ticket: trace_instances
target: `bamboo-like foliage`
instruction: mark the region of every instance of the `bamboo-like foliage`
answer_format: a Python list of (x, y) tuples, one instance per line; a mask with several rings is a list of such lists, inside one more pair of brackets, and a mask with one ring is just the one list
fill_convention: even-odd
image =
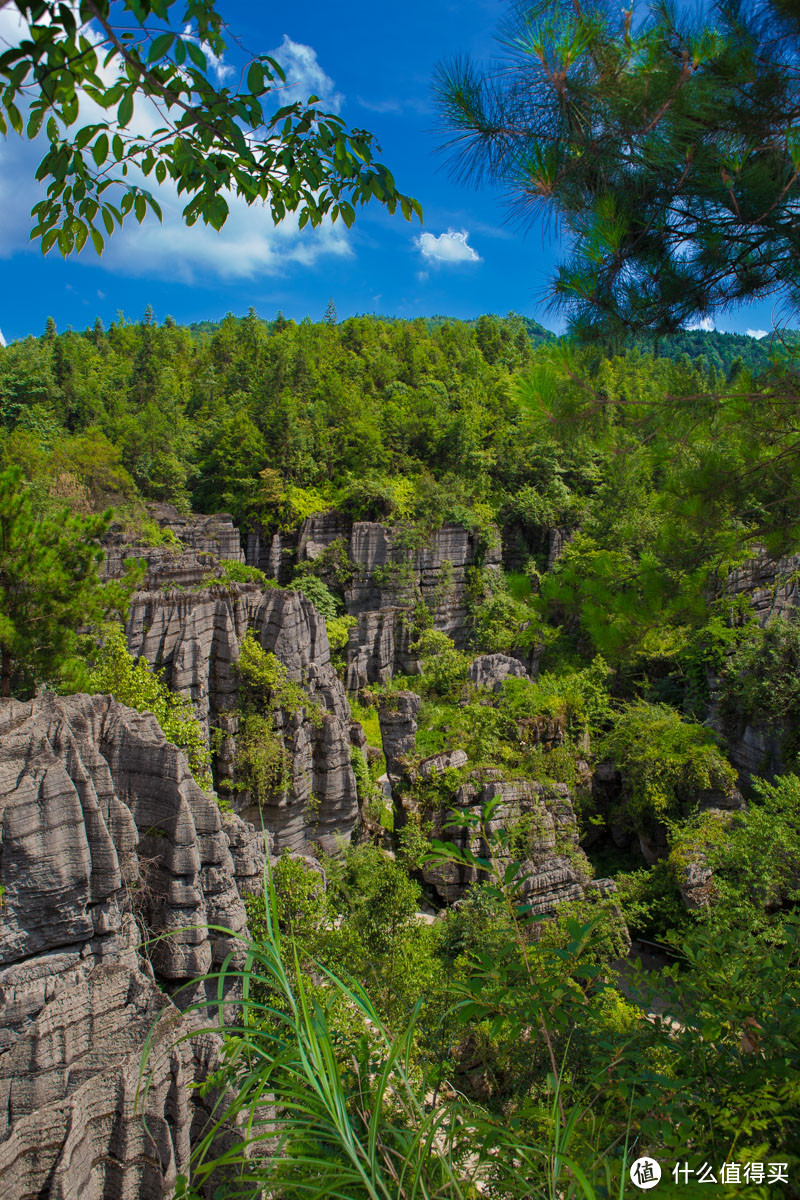
[[(627, 1158), (627, 1147), (610, 1159), (601, 1154), (584, 1166), (572, 1155), (582, 1111), (565, 1110), (557, 1081), (553, 1095), (550, 1145), (526, 1146), (510, 1127), (503, 1126), (460, 1097), (444, 1101), (427, 1091), (425, 1081), (411, 1060), (419, 1004), (404, 1027), (395, 1034), (384, 1025), (364, 988), (321, 968), (313, 981), (304, 972), (296, 946), (284, 942), (278, 924), (276, 893), (270, 876), (266, 881), (266, 937), (248, 945), (244, 967), (235, 970), (230, 957), (215, 976), (223, 1046), (223, 1065), (203, 1087), (218, 1096), (207, 1129), (194, 1146), (190, 1176), (180, 1176), (176, 1195), (186, 1200), (212, 1195), (220, 1200), (323, 1200), (475, 1200), (484, 1195), (511, 1200), (536, 1197), (546, 1200), (595, 1200), (594, 1178), (605, 1176), (605, 1195), (613, 1195), (612, 1177)], [(326, 995), (349, 1007), (354, 1025), (364, 1027), (366, 1052), (348, 1058), (337, 1051), (337, 1041), (320, 998)], [(232, 984), (242, 989), (235, 1022), (226, 1021)]]

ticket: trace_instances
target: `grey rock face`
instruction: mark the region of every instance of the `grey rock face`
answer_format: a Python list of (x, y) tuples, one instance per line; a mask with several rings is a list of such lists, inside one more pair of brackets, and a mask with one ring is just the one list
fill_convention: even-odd
[(481, 655), (472, 662), (469, 668), (468, 678), (473, 683), (479, 686), (490, 688), (496, 692), (507, 677), (524, 677), (528, 674), (523, 665), (518, 659), (499, 653)]
[(408, 691), (402, 691), (380, 699), (378, 712), (382, 744), (386, 760), (388, 777), (399, 781), (406, 772), (405, 757), (414, 750), (417, 727), (416, 717), (421, 705), (421, 698), (415, 693)]
[[(410, 649), (412, 638), (406, 617), (409, 610), (418, 599), (424, 601), (433, 615), (433, 627), (451, 636), (458, 647), (464, 645), (468, 630), (466, 599), (467, 569), (478, 562), (480, 548), (476, 536), (460, 524), (446, 523), (421, 550), (404, 547), (401, 532), (376, 522), (350, 522), (334, 511), (308, 517), (294, 542), (277, 535), (270, 539), (257, 530), (247, 537), (247, 561), (282, 582), (287, 581), (291, 563), (315, 560), (334, 542), (342, 541), (353, 566), (353, 578), (344, 595), (348, 614), (358, 617), (358, 624), (351, 632), (347, 655), (346, 685), (349, 692), (372, 683), (384, 683), (396, 672), (415, 674), (419, 666)], [(483, 551), (483, 565), (497, 570), (501, 561), (499, 537), (496, 544)]]
[(706, 864), (704, 855), (698, 854), (694, 860), (689, 862), (683, 869), (678, 882), (684, 905), (691, 911), (709, 907), (714, 894), (713, 879), (713, 871)]
[(777, 559), (770, 557), (762, 547), (754, 557), (731, 572), (725, 581), (725, 592), (734, 595), (747, 594), (759, 622), (763, 625), (776, 616), (785, 616), (800, 607), (800, 555), (795, 554)]
[[(40, 697), (32, 702), (0, 702), (0, 819), (2, 826), (0, 881), (5, 889), (0, 935), (0, 1174), (7, 1196), (99, 1200), (112, 1196), (165, 1200), (187, 1162), (191, 1140), (204, 1118), (203, 1102), (188, 1088), (217, 1066), (217, 1041), (211, 1036), (177, 1043), (199, 1020), (182, 1015), (156, 983), (157, 978), (187, 1002), (203, 996), (183, 985), (237, 951), (238, 943), (211, 926), (239, 934), (246, 928), (242, 895), (265, 868), (264, 839), (236, 817), (223, 817), (215, 803), (195, 785), (182, 754), (165, 740), (152, 715), (141, 715), (104, 696)], [(148, 1084), (136, 1108), (142, 1046), (158, 1017)]]
[[(490, 849), (485, 835), (473, 825), (489, 802), (495, 806), (484, 833), (488, 834), (518, 825), (526, 848), (522, 889), (534, 912), (549, 913), (562, 901), (582, 899), (591, 876), (589, 861), (579, 846), (579, 831), (569, 788), (556, 783), (548, 787), (526, 780), (505, 780), (500, 770), (472, 772), (472, 777), (458, 787), (451, 806), (424, 807), (411, 797), (411, 784), (417, 780), (428, 780), (448, 769), (462, 769), (468, 761), (465, 752), (459, 749), (431, 757), (413, 765), (409, 760), (414, 750), (421, 697), (411, 692), (400, 692), (381, 700), (379, 711), (380, 728), (395, 810), (395, 829), (402, 828), (412, 811), (431, 825), (431, 838), (452, 842), (479, 857), (485, 857)], [(443, 902), (449, 904), (461, 898), (468, 887), (480, 877), (476, 867), (449, 863), (423, 867), (422, 874)], [(451, 824), (451, 811), (465, 814), (464, 824)]]
[[(524, 831), (525, 848), (523, 855), (521, 890), (534, 913), (550, 913), (559, 903), (582, 899), (591, 874), (588, 861), (578, 846), (578, 829), (569, 789), (564, 785), (554, 784), (548, 787), (529, 781), (509, 781), (501, 779), (483, 782), (478, 778), (461, 786), (454, 797), (453, 812), (463, 812), (466, 818), (478, 818), (487, 803), (496, 803), (486, 829), (486, 834), (516, 826)], [(448, 863), (424, 867), (423, 876), (445, 903), (452, 903), (463, 895), (469, 885), (478, 881), (481, 875), (476, 867)], [(486, 835), (467, 821), (451, 824), (448, 812), (437, 810), (424, 815), (433, 821), (433, 837), (451, 841), (462, 850), (469, 850), (478, 857), (484, 857), (490, 852)]]
[(249, 628), (254, 630), (262, 647), (274, 654), (286, 668), (289, 679), (304, 686), (310, 705), (299, 713), (276, 713), (275, 722), (291, 759), (291, 785), (260, 810), (248, 793), (232, 792), (232, 803), (259, 828), (262, 821), (279, 849), (303, 850), (310, 841), (332, 849), (337, 836), (350, 836), (358, 811), (356, 782), (350, 764), (350, 712), (344, 689), (331, 664), (325, 621), (303, 593), (274, 589), (263, 592), (254, 585), (236, 585), (191, 593), (140, 592), (132, 600), (127, 629), (130, 652), (163, 669), (166, 681), (173, 690), (190, 698), (202, 723), (222, 731), (223, 738), (218, 763), (220, 782), (234, 779), (235, 739), (239, 728), (237, 702), (239, 683), (236, 672), (240, 644)]
[(229, 514), (200, 515), (196, 514), (184, 516), (169, 504), (152, 504), (149, 513), (160, 527), (178, 539), (179, 544), (153, 547), (128, 542), (121, 527), (112, 527), (106, 542), (106, 558), (103, 571), (106, 578), (119, 578), (123, 573), (125, 560), (131, 558), (146, 562), (145, 587), (153, 589), (176, 583), (184, 587), (197, 586), (220, 559), (244, 562), (245, 558), (238, 532)]

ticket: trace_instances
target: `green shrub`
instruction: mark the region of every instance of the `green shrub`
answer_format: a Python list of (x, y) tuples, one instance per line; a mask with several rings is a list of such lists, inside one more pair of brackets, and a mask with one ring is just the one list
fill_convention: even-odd
[(800, 752), (800, 619), (779, 617), (762, 627), (752, 622), (740, 637), (740, 644), (728, 660), (721, 675), (719, 700), (721, 713), (726, 726), (735, 737), (746, 721), (765, 723), (782, 738), (784, 754), (788, 762)]
[(306, 572), (297, 575), (290, 586), (307, 597), (324, 618), (328, 621), (339, 617), (343, 610), (343, 603), (331, 590), (327, 583), (319, 576)]
[(263, 589), (272, 588), (276, 586), (275, 582), (267, 577), (264, 572), (259, 569), (236, 560), (223, 560), (218, 564), (222, 569), (227, 580), (236, 583), (256, 583)]
[(782, 909), (796, 907), (800, 899), (800, 779), (794, 774), (779, 777), (772, 783), (753, 780), (754, 794), (746, 811), (700, 813), (679, 830), (673, 839), (669, 862), (678, 882), (687, 863), (701, 855), (705, 865), (713, 871), (710, 904), (698, 912), (697, 917), (714, 928), (746, 928), (756, 933), (769, 932), (774, 937)]
[(736, 781), (736, 772), (722, 754), (712, 731), (694, 722), (684, 720), (676, 711), (665, 706), (636, 702), (625, 707), (600, 745), (599, 752), (613, 761), (622, 772), (625, 801), (625, 813), (636, 829), (642, 829), (655, 819), (664, 822), (673, 821), (692, 810), (703, 792), (713, 790), (729, 795)]
[(283, 743), (281, 736), (274, 728), (272, 717), (252, 712), (242, 717), (236, 739), (235, 777), (237, 789), (253, 791), (256, 801), (262, 803), (277, 792), (283, 791), (289, 783), (292, 760)]
[(317, 706), (312, 703), (308, 695), (300, 685), (289, 679), (287, 669), (271, 651), (264, 651), (253, 630), (248, 630), (239, 647), (239, 656), (236, 666), (245, 708), (262, 709), (266, 707), (282, 709), (290, 714), (295, 714), (303, 708), (313, 717), (320, 719), (321, 714)]
[(461, 686), (466, 682), (470, 663), (470, 657), (457, 650), (452, 639), (442, 632), (431, 629), (425, 629), (416, 642), (412, 644), (411, 649), (420, 659), (423, 673), (421, 683), (422, 690), (443, 697), (453, 697), (461, 690)]

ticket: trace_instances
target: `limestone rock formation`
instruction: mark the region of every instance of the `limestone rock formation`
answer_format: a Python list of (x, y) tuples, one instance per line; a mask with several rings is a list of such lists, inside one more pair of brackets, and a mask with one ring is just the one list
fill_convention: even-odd
[[(469, 850), (478, 857), (486, 857), (490, 850), (486, 835), (501, 829), (518, 828), (520, 845), (515, 845), (514, 854), (523, 862), (522, 892), (533, 913), (549, 913), (561, 902), (582, 899), (591, 877), (589, 863), (578, 844), (578, 829), (569, 788), (560, 784), (545, 785), (523, 780), (506, 781), (498, 771), (497, 778), (487, 780), (478, 770), (456, 792), (451, 806), (446, 809), (439, 807), (424, 814), (432, 823), (432, 837), (452, 842), (461, 850)], [(423, 877), (433, 887), (442, 901), (449, 904), (460, 898), (469, 885), (480, 880), (478, 868), (457, 863), (446, 863), (423, 867)], [(493, 805), (492, 814), (483, 832), (474, 826), (487, 804)], [(465, 815), (463, 824), (453, 820), (449, 809)]]
[(524, 677), (528, 674), (522, 663), (517, 659), (504, 654), (483, 654), (474, 660), (469, 667), (468, 679), (478, 686), (490, 688), (495, 691), (499, 690), (505, 680), (510, 677)]
[(763, 548), (758, 548), (754, 556), (730, 572), (725, 581), (725, 592), (735, 596), (746, 594), (758, 620), (762, 625), (777, 616), (786, 616), (800, 607), (800, 555), (790, 555), (775, 559)]
[(310, 704), (298, 713), (276, 713), (275, 721), (291, 759), (290, 783), (284, 792), (258, 807), (248, 793), (231, 791), (232, 804), (258, 826), (262, 819), (278, 849), (302, 850), (313, 841), (332, 849), (337, 836), (348, 837), (358, 814), (357, 789), (350, 762), (350, 712), (344, 689), (333, 667), (324, 619), (301, 592), (274, 588), (263, 592), (253, 583), (189, 592), (142, 592), (133, 597), (126, 629), (130, 651), (162, 669), (170, 688), (190, 698), (207, 729), (219, 729), (221, 741), (217, 765), (220, 785), (235, 781), (235, 741), (240, 722), (237, 704), (239, 684), (235, 668), (241, 642), (249, 628), (254, 630), (263, 649), (273, 653), (286, 668), (289, 679), (304, 686)]
[(155, 547), (130, 540), (122, 526), (113, 525), (106, 539), (106, 558), (103, 571), (107, 578), (118, 578), (123, 574), (125, 559), (135, 559), (146, 563), (145, 587), (152, 589), (176, 584), (185, 587), (198, 586), (208, 576), (220, 559), (231, 561), (245, 562), (239, 535), (230, 515), (224, 513), (207, 516), (198, 514), (182, 515), (169, 504), (151, 504), (149, 508), (151, 518), (172, 538), (168, 544)]
[[(579, 830), (569, 788), (561, 784), (544, 785), (526, 780), (507, 780), (500, 769), (475, 770), (455, 789), (451, 803), (442, 804), (436, 791), (429, 802), (414, 797), (414, 784), (429, 782), (446, 771), (464, 771), (468, 756), (460, 748), (417, 761), (413, 759), (420, 699), (414, 692), (399, 692), (381, 698), (379, 709), (380, 728), (395, 812), (395, 829), (400, 829), (412, 813), (429, 829), (431, 838), (452, 842), (461, 850), (469, 850), (478, 857), (485, 857), (489, 849), (486, 835), (504, 829), (517, 828), (520, 840), (513, 853), (524, 858), (523, 892), (534, 913), (548, 913), (565, 900), (582, 900), (591, 879), (591, 867), (579, 843)], [(447, 905), (461, 898), (468, 887), (479, 879), (478, 869), (457, 862), (423, 866), (421, 875)], [(483, 832), (478, 827), (485, 806), (492, 805), (492, 815)], [(453, 819), (452, 813), (464, 813), (463, 823)]]
[(486, 568), (497, 569), (501, 562), (499, 538), (488, 547), (482, 546), (477, 535), (457, 523), (445, 523), (421, 549), (404, 546), (401, 532), (376, 522), (350, 522), (334, 511), (309, 516), (295, 538), (277, 534), (270, 539), (257, 529), (247, 539), (246, 561), (264, 570), (270, 577), (285, 583), (294, 564), (316, 560), (337, 542), (352, 567), (350, 583), (345, 590), (346, 611), (358, 619), (358, 625), (351, 630), (347, 656), (346, 684), (349, 692), (372, 683), (385, 683), (395, 672), (415, 673), (419, 667), (410, 649), (411, 637), (406, 615), (418, 600), (424, 601), (432, 615), (434, 628), (450, 635), (458, 646), (463, 646), (469, 629), (466, 596), (467, 570), (481, 561)]
[[(203, 997), (202, 987), (187, 987), (190, 981), (220, 964), (227, 953), (243, 956), (235, 937), (246, 929), (242, 895), (264, 871), (264, 838), (234, 815), (225, 815), (194, 783), (182, 753), (166, 741), (152, 715), (136, 713), (103, 696), (44, 697), (28, 702), (0, 702), (0, 881), (4, 889), (0, 941), (0, 1169), (4, 1195), (20, 1200), (45, 1196), (52, 1200), (105, 1200), (109, 1196), (165, 1200), (187, 1160), (191, 1141), (206, 1117), (204, 1102), (188, 1087), (217, 1066), (217, 1040), (210, 1035), (178, 1042), (200, 1018), (183, 1016), (157, 982), (184, 1005)], [(140, 1052), (158, 1017), (148, 1074), (140, 1081)]]

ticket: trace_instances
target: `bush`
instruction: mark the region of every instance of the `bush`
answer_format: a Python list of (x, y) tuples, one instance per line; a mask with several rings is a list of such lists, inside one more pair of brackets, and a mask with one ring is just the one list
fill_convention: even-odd
[(682, 719), (678, 713), (666, 706), (638, 702), (627, 705), (600, 745), (599, 752), (613, 761), (622, 773), (625, 798), (625, 813), (636, 829), (643, 829), (654, 820), (665, 822), (673, 821), (692, 810), (702, 792), (716, 791), (729, 795), (735, 785), (736, 773), (719, 749), (713, 732), (704, 726)]
[(343, 603), (331, 590), (327, 583), (319, 576), (305, 572), (297, 575), (290, 586), (307, 597), (324, 618), (328, 621), (339, 617), (343, 610)]
[(763, 627), (752, 623), (745, 631), (739, 646), (731, 656), (722, 673), (720, 691), (720, 708), (724, 723), (735, 735), (746, 721), (763, 722), (782, 735), (784, 753), (787, 759), (795, 757), (800, 749), (800, 620), (779, 617)]
[(240, 681), (240, 689), (245, 709), (279, 708), (293, 715), (305, 707), (311, 715), (321, 716), (319, 711), (299, 684), (289, 680), (286, 668), (271, 651), (265, 651), (252, 630), (248, 630), (239, 648), (239, 657), (236, 666)]
[(471, 658), (456, 649), (453, 640), (442, 632), (427, 628), (421, 634), (418, 640), (411, 646), (412, 652), (419, 656), (422, 666), (422, 690), (443, 697), (453, 697), (461, 690), (461, 686), (466, 682)]
[(752, 781), (755, 793), (747, 810), (733, 813), (703, 813), (688, 823), (674, 838), (669, 863), (678, 881), (687, 862), (699, 856), (713, 873), (710, 904), (698, 912), (697, 918), (717, 929), (746, 928), (755, 933), (771, 931), (773, 936), (781, 909), (796, 906), (800, 900), (800, 779), (795, 775), (784, 775), (771, 784), (758, 780)]

